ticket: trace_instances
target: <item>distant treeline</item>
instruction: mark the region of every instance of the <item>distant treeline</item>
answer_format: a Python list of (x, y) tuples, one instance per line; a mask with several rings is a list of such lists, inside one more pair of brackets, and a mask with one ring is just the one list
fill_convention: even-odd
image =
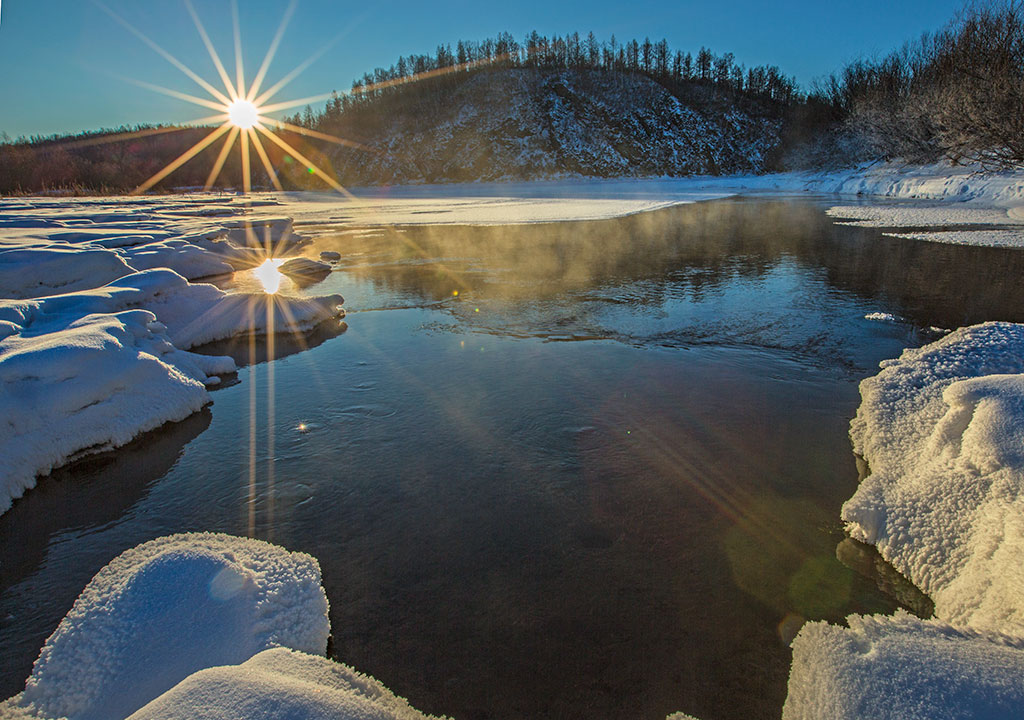
[(758, 97), (782, 104), (802, 100), (795, 78), (788, 77), (775, 65), (764, 65), (748, 68), (736, 64), (733, 53), (717, 55), (704, 46), (695, 54), (672, 49), (665, 38), (655, 42), (646, 37), (642, 42), (634, 39), (621, 43), (612, 35), (609, 41), (598, 41), (592, 31), (584, 39), (577, 33), (549, 38), (532, 31), (520, 43), (507, 31), (481, 41), (458, 40), (453, 49), (450, 44), (439, 45), (433, 55), (421, 54), (401, 57), (388, 68), (378, 68), (353, 81), (350, 94), (334, 97), (320, 114), (310, 108), (287, 120), (295, 124), (313, 127), (322, 115), (336, 116), (359, 104), (365, 104), (402, 91), (403, 86), (434, 76), (455, 75), (486, 69), (523, 68), (547, 70), (597, 70), (618, 73), (641, 73), (659, 82), (679, 85), (697, 83)]
[(902, 158), (916, 163), (946, 159), (957, 163), (978, 162), (989, 167), (1007, 168), (1024, 166), (1024, 3), (1020, 0), (997, 0), (968, 5), (955, 20), (937, 33), (927, 35), (880, 59), (858, 60), (813, 88), (810, 100), (829, 109), (843, 147), (830, 146), (836, 152), (857, 155), (861, 158)]

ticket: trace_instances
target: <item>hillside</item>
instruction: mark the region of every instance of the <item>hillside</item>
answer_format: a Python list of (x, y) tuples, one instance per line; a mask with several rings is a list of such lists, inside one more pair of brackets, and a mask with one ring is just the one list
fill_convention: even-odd
[(366, 101), (339, 113), (326, 112), (314, 125), (314, 129), (364, 143), (370, 151), (340, 147), (328, 153), (339, 178), (350, 184), (401, 183), (540, 178), (563, 175), (626, 176), (711, 174), (765, 171), (780, 143), (782, 119), (771, 104), (693, 82), (671, 92), (666, 86), (640, 74), (591, 70), (508, 68), (474, 72), (426, 81), (423, 88), (402, 87), (400, 92)]

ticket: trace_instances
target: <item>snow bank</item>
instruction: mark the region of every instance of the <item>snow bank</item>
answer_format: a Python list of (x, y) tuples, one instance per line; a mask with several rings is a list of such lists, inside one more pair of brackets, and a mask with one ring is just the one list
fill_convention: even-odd
[(65, 247), (14, 247), (6, 249), (0, 244), (0, 297), (17, 299), (37, 297), (58, 292), (71, 292), (92, 288), (131, 273), (132, 269), (117, 252), (104, 249), (77, 249)]
[(848, 617), (849, 628), (818, 622), (805, 624), (793, 643), (794, 658), (782, 720), (854, 720), (891, 718), (901, 720), (935, 720), (942, 718), (1001, 720), (1019, 719), (1024, 700), (1024, 640), (956, 628), (937, 620), (922, 620), (900, 610), (895, 616)]
[(850, 429), (855, 450), (867, 460), (871, 471), (841, 511), (851, 537), (877, 546), (880, 555), (934, 600), (936, 620), (921, 620), (902, 611), (891, 617), (848, 617), (849, 629), (816, 622), (806, 625), (793, 643), (794, 656), (784, 720), (842, 718), (1017, 718), (1024, 701), (1024, 340), (1024, 325), (993, 322), (961, 329), (930, 345), (905, 351), (899, 359), (883, 362), (881, 373), (861, 383), (862, 403)]
[[(320, 583), (320, 570), (315, 558), (254, 540), (207, 533), (175, 535), (154, 540), (122, 553), (96, 575), (41, 650), (24, 692), (8, 701), (0, 714), (83, 720), (113, 720), (126, 717), (198, 671), (220, 665), (239, 665), (265, 649), (281, 647), (319, 655), (325, 651), (329, 629), (327, 600)], [(281, 686), (290, 675), (293, 689), (307, 676), (309, 689), (330, 674), (305, 656), (285, 651), (258, 657), (251, 669), (256, 673), (281, 675)], [(264, 697), (263, 715), (242, 713), (233, 717), (297, 717), (279, 712), (270, 695)], [(233, 682), (235, 688), (260, 685), (255, 676), (242, 671)], [(140, 717), (177, 717), (175, 713), (158, 709), (144, 712)], [(203, 684), (201, 676), (191, 687)]]
[(852, 537), (877, 546), (881, 555), (935, 601), (937, 616), (957, 625), (1024, 636), (1024, 325), (989, 323), (958, 330), (929, 346), (905, 351), (898, 360), (885, 362), (881, 373), (861, 383), (862, 404), (850, 428), (855, 450), (870, 464), (871, 472), (841, 511)]
[(5, 458), (0, 470), (0, 513), (35, 483), (35, 477), (59, 466), (84, 449), (105, 449), (123, 445), (139, 434), (171, 421), (182, 420), (208, 403), (207, 376), (232, 372), (235, 368), (233, 360), (199, 355), (176, 349), (153, 313), (138, 308), (104, 313), (48, 311), (45, 303), (34, 301), (0, 301), (0, 457)]
[(287, 717), (308, 720), (426, 720), (427, 716), (416, 710), (377, 681), (346, 666), (324, 658), (279, 648), (259, 653), (241, 665), (211, 668), (196, 673), (131, 715), (129, 720), (233, 720), (240, 718), (255, 720)]

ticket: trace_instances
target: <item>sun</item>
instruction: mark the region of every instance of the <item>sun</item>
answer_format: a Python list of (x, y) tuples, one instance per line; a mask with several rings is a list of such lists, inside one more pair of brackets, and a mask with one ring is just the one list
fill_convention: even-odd
[(260, 112), (258, 108), (250, 101), (243, 98), (236, 98), (233, 102), (228, 105), (226, 109), (229, 120), (233, 126), (243, 130), (247, 130), (256, 126), (259, 121)]
[[(139, 81), (130, 81), (141, 86), (216, 111), (215, 115), (195, 120), (192, 125), (181, 125), (165, 129), (160, 127), (157, 132), (177, 131), (196, 125), (218, 123), (209, 133), (134, 190), (135, 195), (144, 193), (223, 137), (224, 141), (203, 188), (209, 191), (217, 181), (229, 154), (237, 143), (241, 157), (242, 193), (252, 191), (252, 167), (251, 150), (255, 152), (275, 189), (284, 190), (263, 141), (271, 143), (345, 197), (352, 196), (339, 182), (279, 135), (283, 131), (365, 151), (372, 150), (362, 144), (271, 118), (274, 113), (332, 98), (334, 93), (288, 101), (269, 102), (275, 95), (335, 43), (336, 38), (268, 89), (263, 90), (263, 83), (298, 0), (291, 0), (261, 65), (251, 83), (246, 83), (243, 63), (237, 0), (231, 2), (235, 47), (235, 78), (230, 76), (190, 0), (183, 0), (223, 84), (223, 90), (203, 78), (101, 2), (93, 0), (100, 8), (178, 69), (209, 94), (209, 99)], [(118, 135), (114, 137), (153, 134), (153, 129)]]

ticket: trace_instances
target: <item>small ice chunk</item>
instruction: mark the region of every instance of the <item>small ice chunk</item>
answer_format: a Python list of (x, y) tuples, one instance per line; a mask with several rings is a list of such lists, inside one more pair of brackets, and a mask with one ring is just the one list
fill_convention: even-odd
[(294, 279), (321, 279), (331, 272), (332, 268), (329, 264), (302, 257), (297, 257), (288, 260), (281, 264), (278, 269), (281, 273), (286, 275)]
[(869, 313), (864, 316), (865, 319), (871, 321), (896, 323), (903, 320), (899, 317), (890, 313), (880, 312), (872, 312), (874, 313)]

